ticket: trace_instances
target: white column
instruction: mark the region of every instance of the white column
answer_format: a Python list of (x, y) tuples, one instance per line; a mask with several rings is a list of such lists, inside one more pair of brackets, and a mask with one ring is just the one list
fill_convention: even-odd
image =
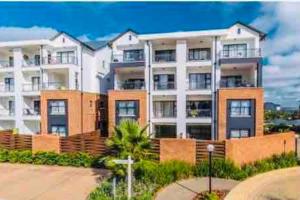
[[(69, 90), (75, 90), (75, 73), (74, 69), (70, 68), (68, 70), (68, 86)], [(78, 81), (80, 81), (79, 79)]]
[(23, 104), (22, 87), (23, 81), (22, 68), (23, 56), (22, 49), (20, 48), (15, 48), (13, 49), (14, 65), (14, 80), (15, 104), (15, 122), (16, 128), (18, 128), (20, 133), (24, 132), (23, 113)]
[(176, 43), (176, 62), (177, 60), (176, 69), (176, 77), (177, 97), (177, 137), (183, 136), (181, 137), (186, 138), (186, 59), (187, 45), (185, 40), (178, 40)]

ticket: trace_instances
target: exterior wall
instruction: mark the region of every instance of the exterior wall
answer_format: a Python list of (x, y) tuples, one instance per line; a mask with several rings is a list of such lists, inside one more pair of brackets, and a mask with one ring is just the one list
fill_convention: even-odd
[(196, 163), (196, 140), (190, 139), (160, 139), (160, 160), (161, 162), (171, 160), (179, 160), (194, 164)]
[(36, 135), (32, 137), (32, 150), (33, 152), (44, 151), (53, 151), (57, 153), (60, 153), (60, 140), (59, 136), (51, 135)]
[(139, 122), (141, 126), (145, 126), (147, 123), (147, 112), (148, 114), (147, 107), (147, 95), (146, 91), (142, 90), (110, 90), (108, 93), (108, 110), (109, 116), (108, 114), (109, 126), (108, 124), (109, 135), (111, 135), (113, 131), (114, 127), (116, 123), (115, 121), (116, 117), (116, 109), (115, 111), (116, 105), (116, 101), (119, 100), (138, 100), (139, 102), (139, 117), (138, 122)]
[[(80, 134), (78, 133), (85, 132), (93, 131), (98, 127), (96, 127), (99, 118), (97, 110), (97, 105), (100, 99), (99, 94), (89, 93), (83, 93), (83, 119), (81, 122), (81, 93), (78, 91), (42, 91), (41, 96), (41, 134), (48, 134), (48, 115), (47, 110), (48, 112), (47, 104), (48, 100), (63, 99), (68, 100), (68, 109), (67, 107), (68, 114), (68, 131), (69, 135)], [(83, 127), (81, 131), (81, 126), (83, 120)]]
[(264, 102), (263, 89), (261, 88), (227, 88), (225, 89), (219, 89), (218, 92), (218, 114), (217, 112), (218, 118), (218, 135), (217, 139), (220, 140), (224, 140), (226, 139), (227, 131), (227, 100), (236, 99), (254, 99), (255, 101), (255, 136), (262, 136), (263, 134), (264, 116)]
[(226, 158), (233, 160), (236, 164), (241, 165), (263, 159), (271, 156), (275, 154), (287, 153), (295, 150), (295, 136), (294, 132), (290, 132), (286, 133), (281, 133), (263, 136), (247, 138), (226, 140)]

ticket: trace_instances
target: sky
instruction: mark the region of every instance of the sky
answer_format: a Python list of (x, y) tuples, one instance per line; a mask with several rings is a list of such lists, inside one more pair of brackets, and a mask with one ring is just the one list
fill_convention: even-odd
[(194, 2), (188, 3), (178, 2), (174, 3), (170, 2), (164, 3), (155, 2), (149, 3), (138, 2), (132, 3), (96, 2), (98, 3), (66, 3), (60, 2), (46, 3), (14, 2), (6, 3), (0, 2), (0, 41), (11, 40), (48, 38), (55, 34), (58, 31), (65, 31), (83, 41), (96, 40), (107, 40), (113, 37), (129, 28), (133, 29), (139, 33), (147, 33), (181, 31), (221, 28), (227, 28), (235, 22), (240, 21), (252, 25), (268, 34), (266, 41), (263, 44), (263, 50), (264, 62), (263, 73), (265, 93), (265, 100), (281, 104), (286, 107), (297, 107), (300, 103), (300, 3), (276, 2), (261, 3), (259, 2), (228, 3), (216, 2)]

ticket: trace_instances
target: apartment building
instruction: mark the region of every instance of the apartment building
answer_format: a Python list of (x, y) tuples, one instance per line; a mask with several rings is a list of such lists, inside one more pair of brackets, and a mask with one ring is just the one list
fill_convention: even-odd
[(114, 87), (108, 92), (109, 106), (109, 132), (112, 133), (113, 127), (123, 119), (135, 119), (142, 125), (149, 125), (149, 132), (153, 137), (192, 138), (214, 140), (220, 140), (228, 138), (240, 138), (261, 135), (263, 131), (263, 104), (261, 43), (265, 37), (264, 33), (243, 23), (238, 22), (227, 28), (223, 29), (151, 34), (139, 34), (133, 30), (129, 30), (114, 38), (110, 43), (112, 53), (111, 60), (111, 79)]
[(49, 39), (17, 41), (0, 42), (0, 129), (8, 129), (17, 128), (20, 133), (25, 134), (34, 134), (38, 133), (47, 134), (58, 134), (62, 136), (90, 131), (105, 126), (107, 114), (106, 108), (107, 100), (106, 94), (107, 74), (109, 73), (110, 49), (105, 42), (83, 43), (65, 32), (60, 32), (54, 37)]

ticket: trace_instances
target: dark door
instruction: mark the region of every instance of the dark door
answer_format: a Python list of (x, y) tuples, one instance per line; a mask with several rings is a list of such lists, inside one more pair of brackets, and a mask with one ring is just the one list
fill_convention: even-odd
[(36, 114), (40, 114), (40, 100), (34, 100), (33, 104), (35, 105), (33, 105), (34, 109), (34, 113)]
[(12, 78), (6, 78), (4, 79), (5, 85), (5, 91), (9, 92), (12, 91), (13, 91), (14, 85), (14, 79)]

